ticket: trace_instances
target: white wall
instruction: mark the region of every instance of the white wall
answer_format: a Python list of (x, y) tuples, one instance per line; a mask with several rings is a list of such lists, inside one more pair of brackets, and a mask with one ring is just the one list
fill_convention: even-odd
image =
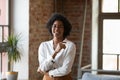
[(98, 54), (98, 9), (99, 11), (98, 4), (98, 0), (92, 0), (92, 53), (91, 51), (92, 55), (92, 59), (91, 57), (92, 61), (92, 69), (95, 70), (97, 69), (97, 66), (98, 62), (97, 64), (98, 60), (98, 56), (97, 58)]
[(11, 21), (12, 29), (15, 33), (16, 34), (22, 33), (21, 34), (21, 41), (19, 41), (23, 44), (21, 45), (23, 49), (22, 50), (22, 54), (23, 54), (22, 58), (20, 62), (15, 64), (14, 70), (19, 71), (18, 79), (25, 80), (29, 79), (28, 78), (28, 62), (29, 62), (28, 60), (29, 56), (28, 58), (29, 52), (29, 0), (11, 0)]

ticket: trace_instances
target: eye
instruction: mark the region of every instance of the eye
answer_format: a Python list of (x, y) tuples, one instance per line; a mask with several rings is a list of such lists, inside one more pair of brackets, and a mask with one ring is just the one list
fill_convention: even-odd
[(52, 25), (52, 28), (56, 28), (56, 25)]
[(51, 27), (56, 28), (64, 28), (63, 25), (54, 25)]

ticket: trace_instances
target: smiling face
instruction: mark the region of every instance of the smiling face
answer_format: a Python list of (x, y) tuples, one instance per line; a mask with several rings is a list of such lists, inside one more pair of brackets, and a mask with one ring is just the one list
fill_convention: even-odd
[(53, 24), (52, 26), (52, 30), (53, 38), (62, 39), (63, 41), (64, 28), (62, 21), (56, 20)]

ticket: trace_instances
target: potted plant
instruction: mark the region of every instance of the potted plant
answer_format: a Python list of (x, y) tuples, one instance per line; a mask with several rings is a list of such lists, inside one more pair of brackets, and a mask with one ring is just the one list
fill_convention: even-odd
[[(14, 71), (13, 72), (14, 63), (15, 63), (21, 60), (21, 56), (20, 47), (19, 49), (18, 44), (20, 39), (20, 35), (16, 35), (12, 34), (8, 36), (8, 42), (7, 40), (8, 45), (7, 50), (8, 54), (8, 58), (9, 62), (8, 61), (9, 65), (8, 63), (9, 70), (8, 68), (9, 71), (7, 73), (7, 80), (17, 80), (18, 72)], [(15, 79), (12, 79), (13, 78)]]

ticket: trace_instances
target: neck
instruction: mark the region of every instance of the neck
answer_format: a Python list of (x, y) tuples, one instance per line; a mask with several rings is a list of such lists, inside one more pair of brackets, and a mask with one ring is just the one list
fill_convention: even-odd
[(53, 39), (53, 42), (55, 45), (59, 43), (60, 42), (62, 42), (62, 40)]
[(65, 39), (61, 38), (53, 38), (53, 41), (55, 44), (63, 41)]

